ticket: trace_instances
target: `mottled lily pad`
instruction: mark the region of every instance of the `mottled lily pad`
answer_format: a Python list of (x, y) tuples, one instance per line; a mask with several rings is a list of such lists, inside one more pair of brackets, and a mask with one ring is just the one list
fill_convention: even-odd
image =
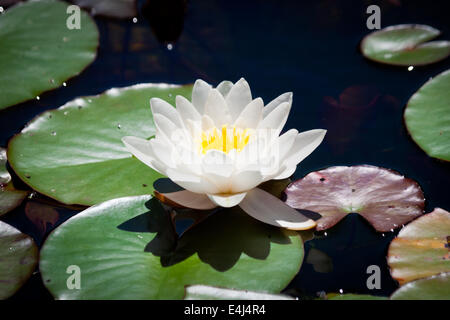
[(28, 280), (35, 268), (38, 257), (38, 250), (33, 240), (28, 236), (11, 226), (1, 221), (0, 222), (0, 299), (6, 299), (12, 295)]
[(416, 182), (388, 169), (366, 165), (358, 166), (338, 166), (311, 173), (289, 185), (285, 192), (287, 196), (286, 203), (293, 208), (307, 210), (318, 213), (322, 216), (317, 222), (317, 230), (325, 230), (333, 226), (349, 213), (358, 213), (366, 219), (377, 231), (386, 232), (399, 227), (415, 218), (423, 213), (424, 203), (423, 193)]
[(15, 189), (11, 181), (11, 177), (9, 173), (6, 168), (6, 164), (7, 160), (6, 155), (6, 150), (0, 147), (0, 216), (12, 210), (22, 203), (24, 198), (27, 196), (28, 192)]
[(202, 285), (195, 285), (191, 286), (187, 286), (186, 289), (185, 300), (294, 300), (294, 298), (285, 295), (275, 294), (270, 294), (262, 292), (258, 292), (245, 290), (240, 290), (224, 288), (215, 287)]
[(39, 192), (67, 204), (92, 205), (107, 200), (125, 196), (148, 194), (153, 193), (153, 182), (162, 176), (135, 158), (126, 150), (120, 138), (129, 135), (149, 138), (154, 135), (155, 129), (148, 100), (153, 97), (159, 97), (174, 105), (176, 95), (191, 96), (192, 86), (179, 86), (163, 84), (142, 84), (119, 89), (113, 88), (100, 95), (96, 96), (78, 98), (57, 109), (44, 112), (29, 123), (23, 131), (9, 142), (8, 157), (12, 168), (23, 181)]
[(413, 139), (429, 156), (448, 161), (450, 161), (450, 70), (447, 70), (425, 83), (410, 99), (405, 110), (404, 117), (407, 129)]
[(371, 33), (364, 38), (361, 43), (361, 50), (364, 56), (368, 59), (382, 63), (401, 66), (413, 66), (430, 64), (444, 59), (450, 55), (450, 41), (436, 41), (426, 42), (435, 38), (440, 35), (440, 31), (429, 26), (414, 24), (402, 24), (388, 27)]
[(89, 9), (92, 15), (98, 15), (116, 18), (129, 18), (137, 16), (136, 0), (72, 0), (72, 2), (79, 6), (83, 8)]
[(428, 277), (443, 272), (450, 272), (450, 248), (449, 244), (450, 234), (450, 213), (437, 207), (434, 211), (419, 218), (409, 224), (399, 232), (398, 237), (391, 242), (388, 253), (388, 263), (391, 269), (391, 276), (402, 284), (421, 278)]
[(99, 34), (95, 23), (85, 12), (81, 12), (80, 19), (80, 29), (68, 29), (66, 22), (69, 16), (66, 12), (69, 4), (61, 1), (49, 0), (22, 2), (8, 9), (0, 18), (0, 71), (0, 109), (34, 98), (45, 91), (59, 87), (66, 80), (78, 74), (95, 59)]
[[(185, 295), (184, 286), (197, 284), (274, 293), (278, 293), (289, 283), (299, 270), (303, 257), (303, 243), (296, 232), (273, 227), (256, 221), (239, 209), (222, 210), (211, 215), (199, 224), (187, 231), (178, 240), (174, 234), (169, 215), (158, 200), (149, 196), (138, 196), (111, 200), (89, 208), (65, 222), (51, 233), (41, 251), (40, 268), (44, 283), (56, 299), (182, 299)], [(71, 275), (65, 272), (71, 265), (79, 267), (80, 275), (80, 289), (68, 289), (66, 282)]]
[(401, 287), (396, 291), (392, 294), (391, 299), (394, 300), (450, 300), (450, 273), (444, 273), (442, 274), (410, 282)]

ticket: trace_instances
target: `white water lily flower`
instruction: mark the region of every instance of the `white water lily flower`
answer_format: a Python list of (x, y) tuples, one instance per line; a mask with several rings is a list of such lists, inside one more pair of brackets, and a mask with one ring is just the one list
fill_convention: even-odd
[(192, 102), (181, 96), (176, 96), (176, 108), (159, 98), (152, 98), (150, 102), (156, 129), (155, 138), (150, 140), (128, 136), (122, 139), (127, 149), (142, 162), (169, 178), (185, 190), (162, 195), (180, 205), (191, 208), (205, 210), (217, 207), (232, 207), (238, 205), (249, 215), (268, 224), (296, 230), (310, 229), (316, 225), (314, 221), (304, 216), (271, 194), (256, 187), (263, 182), (273, 179), (283, 179), (292, 175), (300, 162), (316, 149), (325, 136), (326, 130), (317, 129), (299, 133), (294, 128), (279, 136), (288, 118), (292, 102), (292, 92), (284, 93), (265, 106), (261, 98), (252, 99), (250, 87), (242, 77), (237, 83), (223, 81), (215, 88), (200, 79), (195, 82), (192, 94)]

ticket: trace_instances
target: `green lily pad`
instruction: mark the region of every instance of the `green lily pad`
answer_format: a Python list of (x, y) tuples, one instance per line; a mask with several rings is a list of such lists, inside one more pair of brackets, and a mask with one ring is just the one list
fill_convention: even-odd
[(450, 41), (436, 41), (426, 42), (435, 38), (440, 35), (440, 31), (429, 26), (414, 24), (405, 24), (392, 26), (371, 33), (364, 38), (361, 43), (361, 50), (364, 56), (371, 60), (382, 63), (400, 66), (413, 66), (430, 64), (444, 59), (450, 55)]
[[(149, 196), (138, 196), (111, 200), (87, 209), (67, 221), (52, 232), (41, 250), (40, 268), (44, 283), (56, 299), (181, 299), (185, 296), (184, 287), (188, 285), (202, 284), (212, 286), (277, 293), (289, 283), (299, 270), (303, 257), (303, 245), (301, 239), (296, 232), (277, 228), (256, 221), (239, 209), (221, 210), (211, 215), (199, 224), (187, 231), (177, 241), (168, 212), (164, 211), (159, 201)], [(72, 275), (65, 272), (69, 266), (78, 266), (80, 273), (80, 289), (68, 289), (66, 281)]]
[(350, 293), (346, 294), (333, 293), (329, 293), (326, 298), (328, 299), (326, 300), (386, 300), (389, 298), (381, 296), (377, 296), (361, 294), (354, 294)]
[(0, 222), (0, 299), (6, 299), (15, 293), (28, 279), (34, 270), (37, 263), (38, 255), (38, 250), (33, 240), (28, 236), (11, 226), (1, 221)]
[(446, 273), (410, 282), (406, 284), (394, 292), (391, 297), (392, 300), (450, 300), (450, 273)]
[(11, 181), (11, 177), (9, 173), (6, 168), (7, 159), (6, 156), (6, 150), (0, 147), (0, 216), (10, 211), (19, 206), (28, 193), (27, 191), (23, 191), (15, 189)]
[(34, 98), (45, 91), (59, 87), (65, 81), (78, 74), (95, 59), (99, 35), (95, 22), (83, 11), (80, 15), (80, 29), (68, 29), (66, 22), (70, 15), (66, 12), (68, 4), (61, 1), (47, 0), (29, 1), (17, 4), (6, 11), (0, 18), (0, 66), (0, 109)]
[(450, 70), (447, 70), (425, 83), (410, 99), (405, 110), (404, 115), (406, 126), (412, 138), (429, 156), (448, 161), (450, 161)]
[(195, 285), (191, 286), (187, 286), (185, 290), (185, 300), (296, 300), (291, 297), (286, 295), (276, 294), (271, 294), (260, 292), (223, 288), (201, 285)]
[(424, 199), (422, 191), (417, 183), (413, 180), (405, 177), (396, 172), (384, 168), (366, 165), (357, 166), (337, 166), (310, 173), (303, 178), (291, 183), (285, 191), (287, 196), (286, 203), (294, 208), (306, 210), (318, 213), (322, 216), (317, 222), (317, 231), (325, 230), (335, 225), (349, 213), (358, 213), (362, 216), (379, 232), (387, 232), (398, 227), (412, 220), (423, 213)]
[(29, 123), (24, 130), (9, 141), (8, 158), (12, 168), (23, 181), (37, 191), (66, 204), (92, 205), (107, 200), (125, 196), (148, 194), (153, 193), (153, 182), (162, 176), (135, 158), (126, 150), (120, 138), (128, 135), (149, 138), (154, 135), (155, 129), (148, 100), (153, 97), (159, 97), (174, 105), (175, 95), (191, 96), (192, 86), (178, 86), (163, 84), (141, 84), (119, 89), (113, 88), (98, 96), (78, 98), (57, 109), (44, 112)]
[(89, 9), (92, 15), (98, 15), (116, 18), (128, 18), (137, 16), (136, 0), (72, 0), (72, 2), (79, 6), (83, 8)]
[(434, 211), (419, 218), (409, 224), (399, 232), (398, 237), (391, 242), (388, 253), (388, 263), (391, 269), (391, 276), (402, 284), (421, 278), (428, 277), (443, 272), (450, 272), (450, 248), (449, 244), (450, 234), (450, 213), (437, 207)]

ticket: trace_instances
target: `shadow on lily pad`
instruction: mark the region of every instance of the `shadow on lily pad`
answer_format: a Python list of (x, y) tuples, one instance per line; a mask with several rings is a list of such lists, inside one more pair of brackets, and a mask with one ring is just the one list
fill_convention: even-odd
[(195, 224), (179, 236), (175, 230), (170, 213), (166, 211), (157, 199), (153, 198), (145, 204), (149, 211), (125, 222), (118, 226), (118, 229), (135, 232), (147, 232), (156, 233), (155, 237), (148, 243), (144, 250), (160, 257), (161, 265), (167, 267), (174, 265), (183, 261), (195, 254), (199, 256), (200, 260), (210, 265), (218, 271), (224, 272), (232, 268), (243, 254), (256, 259), (264, 260), (269, 256), (271, 243), (284, 244), (290, 244), (291, 240), (282, 230), (259, 222), (249, 216), (239, 208), (221, 209), (209, 214), (201, 211), (191, 212), (202, 215), (206, 215), (201, 223)]

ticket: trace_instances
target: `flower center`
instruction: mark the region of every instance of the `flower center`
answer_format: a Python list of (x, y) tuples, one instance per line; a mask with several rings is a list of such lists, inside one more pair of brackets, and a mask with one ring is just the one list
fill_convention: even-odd
[(214, 127), (206, 131), (202, 132), (200, 148), (200, 152), (204, 154), (209, 150), (219, 150), (227, 153), (235, 148), (239, 152), (248, 144), (250, 137), (250, 133), (248, 129), (242, 129), (234, 127), (229, 127), (224, 124), (220, 130)]

